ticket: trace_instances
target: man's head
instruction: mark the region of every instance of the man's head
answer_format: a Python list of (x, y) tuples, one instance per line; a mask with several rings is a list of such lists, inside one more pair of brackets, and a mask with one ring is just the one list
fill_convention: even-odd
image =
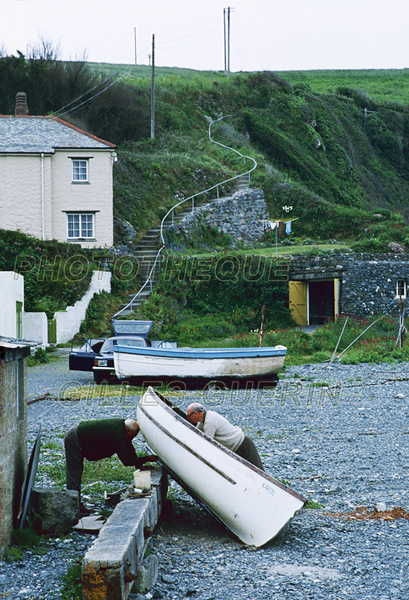
[(131, 440), (139, 433), (140, 429), (138, 424), (135, 420), (127, 419), (125, 421), (125, 436), (127, 440)]
[(192, 403), (187, 407), (186, 411), (189, 422), (195, 425), (200, 422), (203, 422), (205, 415), (205, 408), (199, 403)]

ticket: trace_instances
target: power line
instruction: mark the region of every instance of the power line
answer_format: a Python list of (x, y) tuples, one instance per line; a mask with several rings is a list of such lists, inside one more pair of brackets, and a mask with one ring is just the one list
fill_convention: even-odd
[[(95, 94), (69, 109), (64, 111), (64, 110), (77, 102), (99, 87), (103, 85), (111, 79), (107, 78), (74, 100), (65, 105), (53, 113), (54, 116), (62, 117), (76, 110), (108, 90), (123, 79), (130, 73), (132, 72), (133, 68), (130, 69), (107, 86)], [(187, 44), (171, 47), (166, 47), (166, 44), (172, 42), (191, 37), (202, 31), (206, 31), (206, 27), (197, 31), (175, 39), (162, 42), (158, 45), (164, 49), (171, 50), (191, 45), (193, 44)], [(219, 26), (217, 26), (212, 31), (208, 31), (201, 39), (215, 32)], [(223, 11), (228, 11), (229, 18), (230, 20), (230, 11), (234, 9), (228, 8)], [(209, 22), (214, 22), (215, 18), (213, 17), (208, 19)], [(229, 69), (230, 67), (230, 47), (229, 49)], [(230, 44), (230, 29), (229, 31), (229, 46)], [(136, 48), (135, 50), (135, 64), (136, 62)], [(173, 30), (182, 28), (181, 27), (175, 28)], [(203, 21), (200, 22), (203, 26)], [(183, 25), (184, 28), (187, 25)]]
[[(165, 45), (174, 41), (170, 40), (167, 42), (159, 42), (158, 45), (161, 49), (166, 50), (172, 50), (187, 47), (197, 43), (199, 41), (206, 38), (211, 35), (220, 28), (220, 25), (211, 30), (207, 30), (201, 37), (196, 37), (193, 41), (183, 44), (172, 46)], [(180, 38), (176, 38), (179, 40), (190, 37), (196, 34), (189, 34), (188, 36), (184, 36)]]
[[(79, 104), (70, 109), (66, 111), (61, 113), (64, 107), (58, 110), (53, 113), (54, 116), (58, 116), (59, 118), (79, 108), (88, 102), (89, 102), (112, 87), (118, 83), (128, 75), (132, 70), (132, 68), (125, 73), (112, 82), (112, 83), (102, 90), (101, 90), (89, 98), (85, 100)], [(67, 106), (72, 104), (86, 95), (91, 91), (97, 87), (98, 85), (93, 88), (81, 96), (77, 99), (66, 105)], [(110, 80), (108, 77), (103, 83)]]
[(57, 113), (62, 111), (73, 104), (78, 101), (85, 96), (90, 93), (95, 89), (102, 85), (111, 79), (112, 78), (106, 78), (104, 81), (100, 82), (93, 87), (91, 89), (84, 93), (74, 100), (65, 105), (58, 110), (53, 113), (55, 115)]

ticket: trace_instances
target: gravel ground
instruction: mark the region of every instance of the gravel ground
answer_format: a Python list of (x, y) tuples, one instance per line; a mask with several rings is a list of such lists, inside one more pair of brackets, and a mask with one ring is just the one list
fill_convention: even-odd
[[(160, 520), (149, 546), (159, 559), (159, 579), (152, 590), (139, 598), (222, 600), (306, 599), (323, 600), (359, 599), (370, 600), (409, 599), (409, 515), (407, 476), (409, 470), (407, 408), (409, 392), (409, 363), (396, 364), (346, 366), (307, 365), (285, 369), (275, 391), (227, 392), (204, 395), (198, 391), (187, 391), (183, 397), (172, 397), (184, 408), (195, 399), (220, 412), (239, 425), (254, 439), (268, 472), (279, 479), (286, 480), (295, 490), (308, 498), (315, 508), (303, 509), (277, 538), (262, 548), (255, 550), (235, 540), (172, 481), (173, 516)], [(62, 434), (78, 419), (134, 415), (139, 396), (102, 397), (91, 393), (93, 385), (90, 374), (70, 374), (65, 359), (28, 370), (28, 399), (44, 398), (28, 406), (30, 448), (41, 424), (44, 443), (52, 439), (62, 444)], [(93, 537), (73, 533), (66, 537), (43, 542), (39, 550), (24, 553), (24, 561), (0, 564), (0, 596), (9, 599), (60, 599), (61, 576), (75, 557), (82, 557)], [(79, 402), (58, 401), (59, 391), (73, 381), (72, 387), (91, 386), (88, 398)], [(43, 452), (40, 460), (52, 460)], [(136, 443), (144, 449), (142, 439)]]

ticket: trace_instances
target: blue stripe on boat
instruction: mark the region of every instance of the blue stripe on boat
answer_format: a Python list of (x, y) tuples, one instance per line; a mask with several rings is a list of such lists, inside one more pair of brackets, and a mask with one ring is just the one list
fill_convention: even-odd
[(253, 348), (162, 348), (140, 347), (134, 347), (115, 345), (113, 349), (114, 353), (153, 356), (160, 356), (165, 357), (198, 359), (251, 358), (271, 356), (286, 356), (287, 347), (282, 346)]

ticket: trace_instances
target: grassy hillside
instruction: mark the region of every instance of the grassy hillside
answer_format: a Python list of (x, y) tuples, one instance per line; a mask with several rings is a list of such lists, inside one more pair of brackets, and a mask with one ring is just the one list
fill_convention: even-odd
[[(406, 225), (409, 214), (406, 200), (409, 190), (409, 115), (403, 90), (391, 103), (391, 90), (404, 88), (401, 81), (406, 80), (406, 71), (365, 71), (285, 73), (286, 80), (275, 73), (235, 74), (228, 81), (223, 74), (174, 69), (158, 69), (156, 91), (157, 139), (122, 143), (119, 148), (120, 160), (115, 173), (115, 209), (118, 216), (128, 215), (130, 222), (141, 232), (160, 218), (176, 197), (185, 197), (241, 169), (242, 165), (232, 155), (209, 144), (207, 140), (207, 117), (216, 118), (221, 115), (232, 114), (233, 118), (217, 129), (217, 136), (221, 141), (257, 158), (259, 164), (251, 185), (263, 187), (272, 218), (286, 217), (283, 206), (292, 207), (290, 215), (298, 218), (294, 225), (294, 236), (346, 239), (359, 242), (358, 250), (388, 251), (388, 243), (409, 244), (409, 232)], [(150, 72), (148, 67), (127, 68), (126, 85), (148, 91)]]
[(150, 140), (151, 112), (150, 100), (151, 68), (145, 65), (116, 65), (101, 63), (59, 62), (51, 49), (45, 46), (42, 53), (33, 57), (0, 57), (0, 113), (13, 114), (15, 92), (26, 89), (31, 114), (55, 114), (117, 144), (119, 160), (115, 168), (114, 210), (117, 216), (130, 221), (139, 235), (158, 222), (175, 201), (204, 189), (242, 169), (242, 165), (232, 155), (209, 144), (207, 137), (208, 119), (232, 115), (216, 133), (221, 141), (257, 158), (259, 165), (251, 183), (264, 189), (272, 218), (288, 216), (281, 207), (291, 207), (291, 215), (298, 218), (294, 225), (294, 237), (349, 239), (361, 243), (361, 249), (388, 250), (388, 243), (406, 244), (409, 237), (406, 225), (409, 216), (406, 200), (409, 189), (409, 109), (408, 70), (329, 71), (234, 73), (228, 80), (224, 73), (164, 67), (156, 67), (156, 140)]
[[(277, 71), (276, 74), (292, 85), (306, 83), (315, 93), (331, 93), (342, 87), (352, 88), (363, 93), (372, 100), (383, 103), (387, 102), (404, 105), (409, 103), (409, 69), (371, 69), (367, 70), (322, 70), (300, 71)], [(182, 80), (186, 83), (196, 80), (213, 82), (217, 81), (222, 82), (226, 80), (226, 76), (223, 72), (205, 71), (165, 67), (156, 67), (155, 72), (158, 80), (170, 77)], [(90, 67), (95, 71), (110, 77), (121, 77), (126, 74), (149, 80), (149, 86), (152, 70), (150, 66), (140, 65), (97, 63), (90, 63)], [(233, 78), (243, 74), (238, 73), (231, 76)]]
[(376, 102), (407, 105), (409, 101), (409, 91), (408, 87), (409, 75), (409, 69), (389, 69), (379, 70), (373, 69), (371, 70), (328, 70), (306, 71), (292, 71), (280, 72), (279, 75), (286, 79), (292, 85), (303, 83), (308, 84), (314, 92), (323, 93), (331, 93), (339, 88), (346, 87), (354, 89)]

